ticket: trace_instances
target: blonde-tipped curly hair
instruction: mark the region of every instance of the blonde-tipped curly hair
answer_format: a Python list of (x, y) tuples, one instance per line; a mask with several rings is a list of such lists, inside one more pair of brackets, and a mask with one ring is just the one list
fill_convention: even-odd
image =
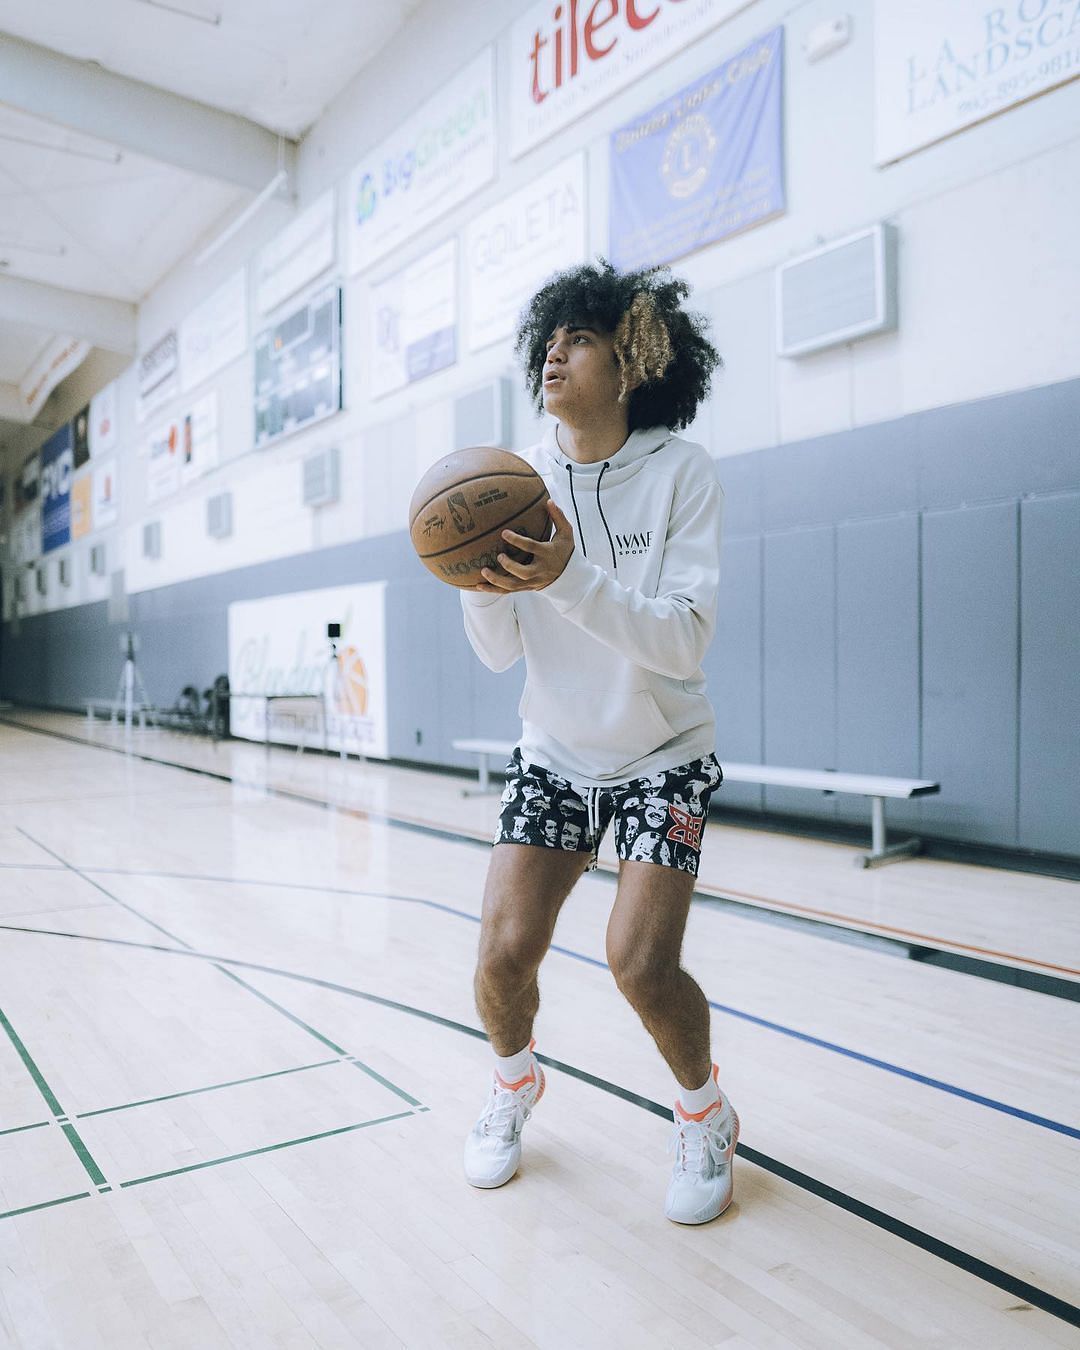
[(521, 315), (514, 346), (524, 365), (528, 389), (537, 411), (543, 412), (542, 378), (548, 340), (557, 327), (588, 324), (611, 335), (620, 382), (620, 401), (627, 403), (629, 430), (659, 425), (677, 430), (692, 422), (702, 401), (707, 397), (713, 373), (722, 361), (706, 335), (707, 323), (703, 316), (685, 311), (681, 305), (690, 291), (686, 282), (672, 277), (667, 267), (622, 273), (600, 258), (596, 264), (587, 264), (553, 275), (537, 293)]

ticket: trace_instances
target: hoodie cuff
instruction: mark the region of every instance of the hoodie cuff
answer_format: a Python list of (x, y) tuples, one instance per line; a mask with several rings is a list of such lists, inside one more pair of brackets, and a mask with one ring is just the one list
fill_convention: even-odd
[(557, 578), (542, 589), (541, 594), (549, 598), (558, 611), (567, 612), (584, 599), (597, 570), (594, 565), (589, 563), (576, 546), (563, 571)]

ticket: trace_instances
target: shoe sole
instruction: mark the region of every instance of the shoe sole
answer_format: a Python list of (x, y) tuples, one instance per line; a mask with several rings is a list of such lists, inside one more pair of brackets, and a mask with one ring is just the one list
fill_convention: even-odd
[[(732, 1185), (732, 1192), (722, 1206), (715, 1213), (701, 1219), (682, 1219), (676, 1218), (669, 1214), (664, 1214), (670, 1221), (685, 1226), (697, 1226), (711, 1222), (722, 1215), (734, 1200), (734, 1189)], [(731, 1160), (730, 1164), (733, 1170), (737, 1143), (739, 1135), (740, 1124), (738, 1114), (733, 1111), (733, 1123), (731, 1149)]]

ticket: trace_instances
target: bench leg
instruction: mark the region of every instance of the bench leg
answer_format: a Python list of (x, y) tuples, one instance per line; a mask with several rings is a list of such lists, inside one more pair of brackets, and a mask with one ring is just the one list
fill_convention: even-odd
[(874, 796), (872, 800), (872, 850), (870, 854), (858, 856), (855, 860), (855, 865), (864, 869), (918, 854), (921, 850), (921, 839), (913, 838), (887, 847), (886, 843), (885, 798)]
[(491, 791), (490, 782), (489, 760), (487, 752), (477, 752), (479, 760), (479, 776), (478, 787), (474, 789), (462, 789), (462, 796), (487, 795)]

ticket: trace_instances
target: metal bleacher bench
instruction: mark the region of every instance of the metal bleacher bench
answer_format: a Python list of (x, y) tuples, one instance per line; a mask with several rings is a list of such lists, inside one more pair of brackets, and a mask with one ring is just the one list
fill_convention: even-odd
[[(856, 857), (856, 865), (867, 868), (920, 852), (921, 840), (913, 838), (891, 845), (886, 844), (885, 802), (887, 798), (907, 799), (940, 793), (940, 783), (842, 772), (726, 762), (721, 760), (725, 782), (741, 782), (865, 796), (872, 800), (872, 852)], [(489, 755), (508, 759), (514, 748), (514, 742), (486, 739), (460, 739), (452, 742), (452, 748), (479, 756), (479, 791), (490, 791)]]

